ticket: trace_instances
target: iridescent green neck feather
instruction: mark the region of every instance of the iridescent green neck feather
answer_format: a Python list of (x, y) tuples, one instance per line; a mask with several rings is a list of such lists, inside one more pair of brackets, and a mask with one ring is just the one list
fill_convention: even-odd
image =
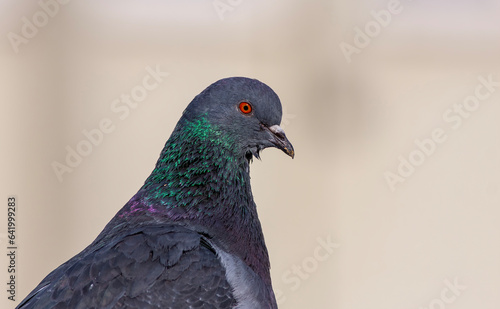
[[(238, 144), (231, 138), (227, 132), (208, 122), (205, 115), (194, 120), (182, 119), (167, 142), (153, 171), (139, 192), (145, 205), (155, 205), (152, 210), (162, 213), (166, 210), (181, 207), (183, 211), (173, 212), (173, 216), (194, 215), (198, 212), (212, 212), (214, 207), (237, 207), (243, 209), (252, 203), (248, 171), (248, 161), (243, 157), (238, 158), (240, 153)], [(217, 209), (224, 212), (229, 210)]]

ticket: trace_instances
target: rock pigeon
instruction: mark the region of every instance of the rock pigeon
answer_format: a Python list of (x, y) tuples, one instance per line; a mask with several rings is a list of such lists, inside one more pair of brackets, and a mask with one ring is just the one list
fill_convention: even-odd
[(274, 146), (294, 158), (294, 149), (280, 125), (283, 110), (278, 96), (271, 88), (258, 80), (241, 77), (231, 77), (215, 82), (195, 97), (185, 110), (165, 145), (151, 174), (140, 189), (112, 219), (96, 239), (85, 249), (50, 273), (16, 308), (42, 308), (213, 308), (265, 309), (278, 308), (271, 283), (269, 258), (250, 185), (249, 165), (254, 157), (259, 158), (260, 150)]

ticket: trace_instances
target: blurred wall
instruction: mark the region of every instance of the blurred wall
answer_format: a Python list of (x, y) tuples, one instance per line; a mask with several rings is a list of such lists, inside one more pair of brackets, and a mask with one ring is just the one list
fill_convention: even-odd
[[(271, 86), (280, 95), (284, 108), (283, 126), (296, 149), (296, 160), (290, 160), (277, 150), (267, 150), (252, 166), (252, 184), (271, 257), (273, 282), (281, 308), (498, 308), (500, 304), (500, 209), (500, 121), (500, 3), (496, 1), (283, 1), (156, 1), (24, 1), (0, 0), (0, 22), (3, 38), (0, 42), (1, 165), (0, 192), (5, 205), (0, 213), (2, 251), (7, 253), (7, 196), (17, 195), (17, 303), (53, 269), (89, 245), (113, 215), (134, 194), (151, 171), (161, 149), (189, 100), (211, 83), (227, 75), (255, 77)], [(56, 162), (64, 164), (68, 153), (78, 148), (87, 154), (79, 160), (73, 158), (73, 166), (55, 173)], [(6, 253), (0, 256), (1, 282), (8, 280)], [(140, 90), (146, 75), (156, 77), (154, 90)], [(0, 299), (3, 308), (14, 308), (3, 287)], [(139, 103), (133, 108), (126, 104), (127, 95)]]

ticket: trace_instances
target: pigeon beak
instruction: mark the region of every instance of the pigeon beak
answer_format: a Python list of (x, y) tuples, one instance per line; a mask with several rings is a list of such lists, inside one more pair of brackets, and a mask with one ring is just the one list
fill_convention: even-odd
[(272, 138), (271, 136), (270, 142), (275, 145), (278, 149), (280, 149), (288, 155), (293, 159), (295, 154), (293, 146), (287, 138), (283, 129), (278, 125), (273, 125), (273, 126), (266, 128), (270, 131)]

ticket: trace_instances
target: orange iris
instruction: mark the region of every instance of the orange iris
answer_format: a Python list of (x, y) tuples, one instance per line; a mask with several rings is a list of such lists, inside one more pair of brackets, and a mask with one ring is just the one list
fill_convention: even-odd
[(252, 107), (250, 103), (246, 102), (242, 102), (239, 104), (239, 108), (242, 113), (247, 114), (251, 113), (252, 111)]

